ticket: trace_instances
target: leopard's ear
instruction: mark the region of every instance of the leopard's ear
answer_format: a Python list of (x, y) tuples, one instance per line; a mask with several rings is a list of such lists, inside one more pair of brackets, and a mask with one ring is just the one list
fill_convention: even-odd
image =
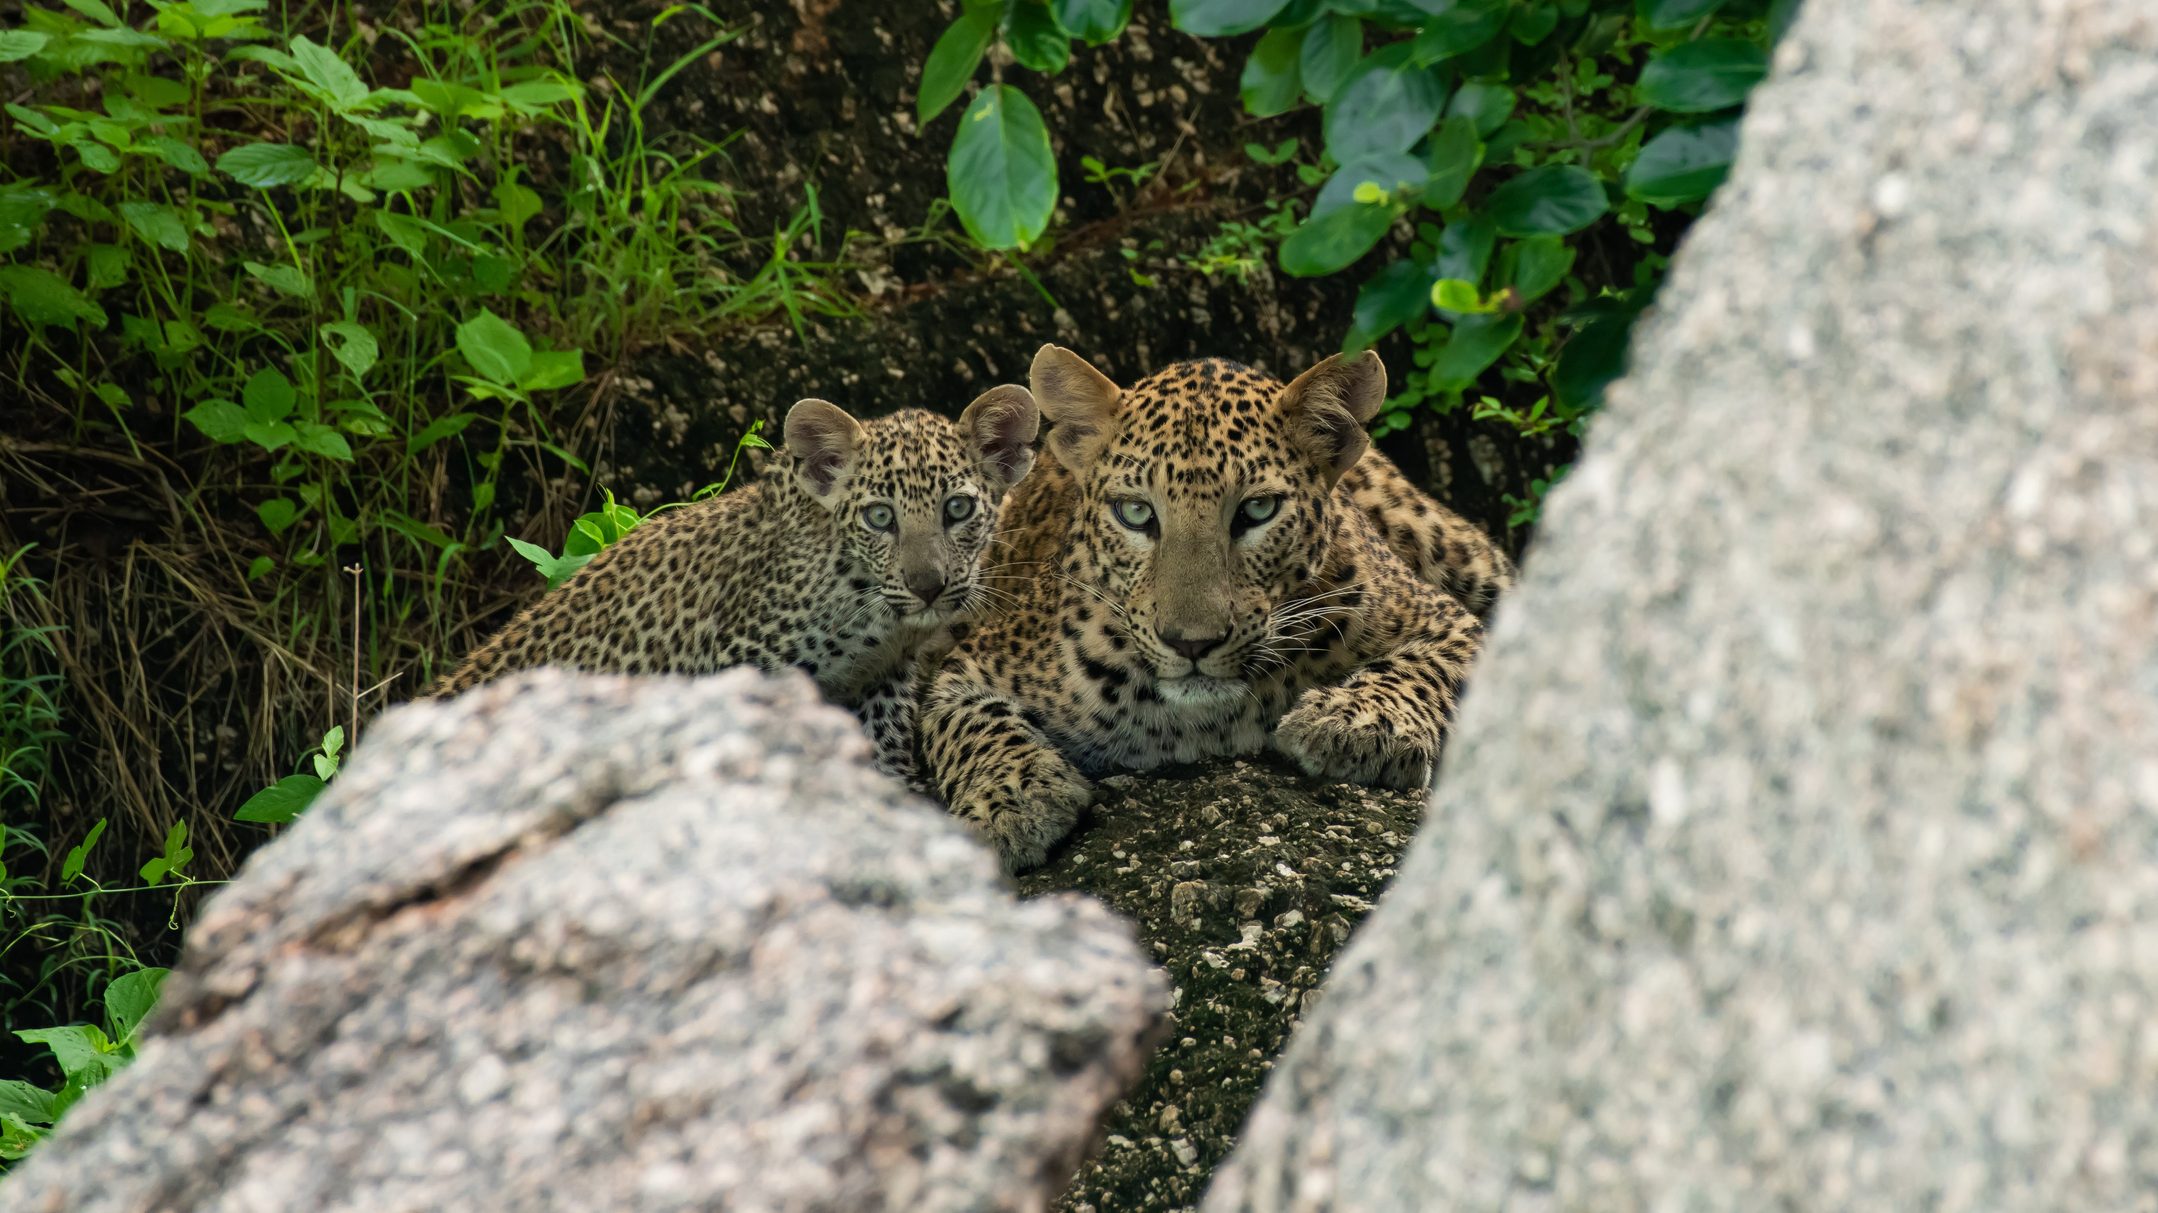
[(1008, 384), (995, 387), (976, 398), (963, 412), (958, 423), (977, 466), (998, 494), (1008, 490), (1023, 477), (1033, 465), (1035, 454), (1033, 445), (1040, 428), (1040, 414), (1033, 395), (1024, 387)]
[(835, 503), (855, 465), (863, 439), (863, 429), (848, 413), (827, 401), (811, 398), (798, 401), (790, 410), (783, 425), (785, 447), (793, 457), (793, 475), (804, 490), (819, 503), (828, 507)]
[(1387, 372), (1377, 352), (1367, 350), (1351, 359), (1333, 354), (1298, 377), (1284, 390), (1279, 407), (1289, 422), (1291, 436), (1316, 462), (1329, 485), (1356, 463), (1371, 445), (1366, 428), (1383, 406), (1387, 389)]
[(1030, 369), (1030, 383), (1034, 399), (1051, 425), (1047, 441), (1061, 463), (1076, 475), (1083, 474), (1105, 447), (1113, 433), (1122, 394), (1106, 376), (1072, 351), (1047, 343), (1038, 350)]

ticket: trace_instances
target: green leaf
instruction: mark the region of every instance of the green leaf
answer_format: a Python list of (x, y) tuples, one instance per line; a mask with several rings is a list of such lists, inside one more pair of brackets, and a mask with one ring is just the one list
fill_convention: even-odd
[(132, 258), (129, 251), (120, 245), (92, 244), (85, 249), (85, 267), (88, 287), (93, 290), (107, 289), (125, 282)]
[(1332, 100), (1353, 72), (1363, 53), (1363, 25), (1358, 18), (1336, 14), (1322, 18), (1307, 29), (1299, 55), (1299, 64), (1304, 90), (1313, 101), (1322, 105)]
[(1472, 119), (1465, 116), (1449, 117), (1435, 129), (1426, 151), (1425, 160), (1428, 176), (1422, 203), (1431, 210), (1445, 210), (1460, 202), (1471, 179), (1483, 160), (1483, 147), (1478, 141)]
[(1286, 5), (1287, 0), (1170, 0), (1171, 19), (1176, 28), (1200, 37), (1223, 37), (1247, 33), (1260, 28)]
[(103, 328), (107, 322), (106, 312), (73, 286), (50, 271), (38, 266), (10, 264), (0, 266), (0, 295), (23, 322), (34, 327), (53, 325), (72, 327), (80, 321), (89, 321), (94, 328)]
[(478, 417), (474, 413), (454, 413), (434, 420), (408, 439), (407, 455), (416, 454), (439, 442), (458, 434)]
[(1561, 350), (1550, 377), (1551, 386), (1560, 400), (1574, 410), (1586, 410), (1600, 404), (1605, 388), (1623, 374), (1626, 368), (1631, 331), (1639, 312), (1630, 309), (1598, 316), (1576, 331)]
[(293, 297), (306, 298), (312, 296), (313, 288), (309, 278), (295, 266), (281, 264), (272, 266), (252, 261), (243, 261), (243, 268), (248, 274), (279, 292)]
[(1010, 8), (1005, 27), (1006, 41), (1016, 62), (1030, 69), (1052, 75), (1062, 70), (1069, 60), (1069, 36), (1058, 27), (1044, 0), (1019, 0)]
[(321, 338), (336, 360), (357, 379), (363, 379), (379, 359), (379, 344), (373, 333), (363, 325), (355, 322), (340, 321), (323, 324), (320, 329)]
[(1053, 212), (1057, 195), (1056, 166), (1045, 126), (1037, 109), (1024, 93), (1008, 85), (992, 85), (981, 90), (963, 116), (948, 157), (948, 186), (955, 210), (971, 237), (989, 249), (1026, 248), (1045, 230)]
[(207, 400), (188, 410), (183, 416), (202, 433), (213, 441), (226, 444), (243, 441), (248, 420), (247, 414), (236, 404), (223, 400)]
[[(161, 855), (144, 864), (138, 872), (142, 879), (153, 885), (159, 884), (165, 875), (177, 873), (193, 858), (193, 850), (186, 845), (187, 829), (185, 821), (176, 821), (167, 833)], [(114, 1040), (125, 1043), (125, 1033), (115, 1028)]]
[(1132, 0), (1051, 0), (1051, 8), (1059, 24), (1065, 31), (1095, 46), (1116, 37), (1128, 23), (1132, 8)]
[(1666, 129), (1646, 143), (1625, 176), (1625, 191), (1629, 197), (1668, 209), (1705, 198), (1725, 179), (1737, 149), (1739, 121), (1734, 117)]
[(1636, 0), (1637, 15), (1645, 25), (1657, 29), (1672, 29), (1691, 25), (1712, 14), (1722, 6), (1725, 0)]
[(43, 49), (50, 40), (47, 34), (25, 30), (0, 31), (0, 63), (15, 62), (31, 57)]
[(176, 252), (186, 252), (189, 247), (189, 233), (186, 225), (178, 213), (168, 206), (140, 201), (122, 201), (115, 207), (132, 229), (146, 241)]
[(275, 568), (275, 559), (264, 554), (255, 558), (251, 563), (245, 578), (250, 582), (256, 582)]
[(1439, 277), (1458, 279), (1474, 284), (1481, 283), (1496, 241), (1496, 229), (1486, 216), (1477, 216), (1447, 224), (1440, 236), (1433, 270)]
[(1798, 14), (1801, 0), (1771, 0), (1768, 16), (1769, 37), (1771, 45), (1780, 43)]
[(196, 148), (170, 136), (158, 135), (138, 140), (135, 146), (139, 150), (149, 152), (171, 167), (191, 175), (201, 175), (209, 172), (209, 165)]
[(516, 385), (527, 392), (561, 389), (583, 381), (585, 374), (581, 350), (539, 352), (534, 354), (529, 368)]
[(267, 500), (257, 505), (258, 518), (272, 535), (281, 535), (298, 517), (298, 505), (290, 499), (281, 497)]
[(1602, 216), (1609, 207), (1603, 185), (1590, 173), (1575, 166), (1551, 165), (1525, 171), (1494, 190), (1484, 207), (1502, 234), (1512, 236), (1561, 235), (1580, 230)]
[(1303, 87), (1299, 70), (1299, 50), (1307, 37), (1303, 32), (1276, 29), (1268, 32), (1254, 47), (1240, 77), (1240, 95), (1247, 112), (1260, 117), (1270, 117), (1287, 111), (1295, 106)]
[(1421, 190), (1427, 182), (1428, 168), (1422, 160), (1406, 153), (1373, 156), (1344, 166), (1330, 176), (1314, 200), (1311, 215), (1315, 218), (1354, 204), (1383, 206), (1396, 196)]
[(531, 368), (532, 350), (529, 342), (517, 328), (491, 311), (483, 308), (477, 315), (459, 326), (456, 332), (456, 346), (477, 373), (491, 382), (503, 386), (514, 385)]
[(38, 1029), (17, 1030), (14, 1035), (27, 1043), (43, 1043), (49, 1048), (63, 1074), (71, 1080), (81, 1076), (88, 1086), (109, 1076), (119, 1065), (111, 1050), (111, 1044), (101, 1029), (91, 1024)]
[(50, 1124), (53, 1118), (54, 1097), (51, 1092), (21, 1080), (0, 1080), (0, 1115), (11, 1115), (33, 1125)]
[(549, 590), (557, 588), (573, 574), (591, 560), (596, 553), (556, 556), (540, 546), (511, 537), (508, 541), (512, 548), (533, 564), (535, 568), (547, 581)]
[(1297, 277), (1320, 276), (1337, 272), (1357, 260), (1381, 239), (1392, 224), (1393, 208), (1356, 203), (1306, 220), (1283, 240), (1278, 254), (1283, 270)]
[(1403, 152), (1422, 139), (1438, 118), (1445, 100), (1445, 88), (1431, 72), (1415, 67), (1396, 67), (1367, 60), (1327, 105), (1324, 118), (1326, 149), (1338, 164), (1347, 164), (1374, 156)]
[(246, 185), (258, 188), (297, 184), (309, 180), (317, 171), (318, 165), (306, 151), (284, 143), (262, 142), (233, 148), (220, 155), (216, 163), (217, 169)]
[(1410, 60), (1420, 66), (1431, 65), (1475, 49), (1491, 41), (1505, 26), (1511, 0), (1454, 0), (1452, 4), (1426, 18), (1421, 32), (1410, 45)]
[(1576, 250), (1558, 236), (1542, 236), (1521, 241), (1511, 249), (1513, 268), (1510, 283), (1521, 303), (1531, 302), (1545, 295), (1562, 281), (1576, 259)]
[(301, 422), (296, 425), (296, 436), (293, 443), (298, 449), (327, 458), (348, 463), (353, 461), (353, 454), (345, 437), (332, 427), (314, 422)]
[(1492, 83), (1465, 83), (1456, 91), (1447, 108), (1448, 117), (1460, 116), (1470, 119), (1479, 138), (1491, 135), (1508, 119), (1516, 103), (1516, 93), (1510, 88)]
[(35, 238), (55, 204), (53, 194), (43, 189), (13, 186), (0, 189), (0, 254), (9, 253), (24, 246)]
[(265, 423), (281, 420), (290, 415), (296, 402), (296, 392), (290, 380), (278, 368), (266, 366), (254, 374), (243, 388), (242, 399), (248, 418), (253, 421)]
[(82, 871), (88, 855), (106, 828), (106, 819), (100, 818), (92, 827), (79, 844), (68, 852), (63, 861), (59, 882), (64, 885), (75, 879)]
[(1363, 284), (1354, 305), (1349, 346), (1366, 347), (1404, 324), (1424, 314), (1430, 307), (1429, 294), (1432, 280), (1430, 268), (1409, 259), (1391, 263)]
[(70, 8), (97, 23), (108, 28), (118, 28), (122, 23), (114, 11), (100, 0), (61, 0)]
[[(104, 997), (105, 1009), (114, 1040), (124, 1045), (131, 1042), (138, 1027), (155, 1005), (169, 970), (159, 967), (146, 967), (113, 980), (107, 987)], [(185, 835), (184, 823), (175, 823), (175, 829), (183, 840)]]
[(1447, 343), (1437, 354), (1430, 371), (1434, 383), (1446, 390), (1466, 389), (1513, 344), (1523, 331), (1524, 319), (1519, 315), (1463, 315), (1456, 321)]
[(254, 794), (234, 814), (234, 820), (265, 824), (283, 824), (293, 820), (308, 808), (325, 787), (324, 781), (314, 776), (297, 774), (284, 777), (275, 784)]
[(995, 31), (995, 20), (988, 10), (970, 8), (948, 27), (934, 45), (924, 65), (917, 101), (918, 128), (924, 128), (960, 95), (976, 70)]
[(1557, 7), (1546, 0), (1540, 0), (1515, 11), (1508, 25), (1508, 31), (1516, 41), (1525, 46), (1534, 46), (1544, 41), (1556, 28), (1560, 15)]
[(292, 38), (290, 49), (303, 77), (338, 110), (348, 110), (368, 95), (369, 90), (352, 69), (333, 51), (303, 36)]
[(104, 144), (83, 140), (72, 144), (83, 166), (99, 174), (110, 174), (119, 168), (119, 157), (112, 149)]
[(1643, 104), (1674, 113), (1706, 113), (1739, 105), (1768, 70), (1767, 52), (1754, 43), (1735, 39), (1714, 39), (1682, 44), (1655, 55), (1641, 71), (1636, 91)]
[(1461, 314), (1477, 314), (1492, 310), (1484, 302), (1480, 292), (1474, 284), (1462, 279), (1443, 278), (1435, 281), (1431, 286), (1429, 302), (1436, 309)]

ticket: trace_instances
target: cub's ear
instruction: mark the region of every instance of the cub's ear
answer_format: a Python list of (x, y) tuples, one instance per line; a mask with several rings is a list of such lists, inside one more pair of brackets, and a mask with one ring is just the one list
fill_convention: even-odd
[(1035, 458), (1033, 444), (1040, 430), (1040, 414), (1032, 394), (1024, 387), (1007, 384), (992, 388), (975, 399), (962, 413), (958, 424), (979, 469), (998, 493), (1004, 492), (1026, 475)]
[(1329, 485), (1356, 463), (1370, 446), (1366, 427), (1380, 410), (1386, 396), (1387, 375), (1381, 358), (1369, 349), (1351, 359), (1334, 354), (1297, 377), (1282, 393), (1279, 407), (1288, 421), (1291, 437), (1315, 460)]
[(863, 438), (863, 428), (845, 411), (827, 401), (811, 398), (798, 401), (790, 410), (783, 425), (784, 442), (794, 461), (793, 473), (798, 483), (817, 502), (830, 508), (842, 491), (855, 464)]
[(1052, 425), (1047, 442), (1062, 464), (1076, 475), (1083, 474), (1105, 447), (1112, 435), (1121, 397), (1120, 390), (1106, 376), (1070, 350), (1047, 343), (1038, 350), (1030, 369), (1030, 383), (1034, 399)]

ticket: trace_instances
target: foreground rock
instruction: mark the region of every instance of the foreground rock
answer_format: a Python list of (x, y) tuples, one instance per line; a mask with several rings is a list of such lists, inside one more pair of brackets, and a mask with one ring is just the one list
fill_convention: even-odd
[(1107, 1107), (1138, 1071), (1165, 998), (1161, 982), (1114, 916), (1084, 898), (1011, 899), (988, 856), (958, 826), (866, 769), (866, 741), (802, 679), (736, 672), (696, 682), (576, 678), (545, 672), (383, 717), (323, 802), (204, 909), (137, 1063), (90, 1097), (6, 1186), (11, 1211), (148, 1210), (1041, 1209), (1066, 1182)]
[(1502, 608), (1427, 830), (1275, 1075), (1208, 1210), (2124, 1210), (2150, 1207), (2158, 1175), (2158, 553), (2158, 5), (2087, 0), (1809, 0), (1745, 126), (1739, 168), (1682, 253), (1655, 322), (1579, 468), (1551, 502), (1525, 586)]
[(1106, 1142), (1073, 1181), (1059, 1205), (1072, 1212), (1133, 1213), (1188, 1208), (1197, 1201), (1214, 1166), (1226, 1155), (1269, 1068), (1325, 975), (1333, 954), (1379, 897), (1422, 814), (1421, 795), (1309, 781), (1285, 766), (1237, 761), (1181, 776), (1109, 778), (1091, 818), (1063, 854), (1019, 883), (1027, 894), (1075, 889), (1096, 895), (1137, 922), (1142, 938), (1176, 985), (1169, 1026), (1139, 1083), (1105, 1120)]

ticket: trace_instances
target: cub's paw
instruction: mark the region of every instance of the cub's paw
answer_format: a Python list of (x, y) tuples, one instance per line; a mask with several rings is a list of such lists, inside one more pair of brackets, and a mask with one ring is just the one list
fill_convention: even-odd
[(1059, 754), (1045, 747), (1000, 751), (984, 761), (985, 768), (972, 774), (951, 801), (951, 811), (970, 823), (996, 849), (1008, 875), (1041, 865), (1050, 847), (1068, 835), (1093, 797), (1093, 785)]
[(1429, 783), (1442, 738), (1421, 724), (1418, 712), (1387, 713), (1384, 697), (1340, 687), (1318, 687), (1307, 691), (1274, 728), (1273, 747), (1297, 764), (1306, 774), (1321, 778), (1389, 788), (1417, 788)]

